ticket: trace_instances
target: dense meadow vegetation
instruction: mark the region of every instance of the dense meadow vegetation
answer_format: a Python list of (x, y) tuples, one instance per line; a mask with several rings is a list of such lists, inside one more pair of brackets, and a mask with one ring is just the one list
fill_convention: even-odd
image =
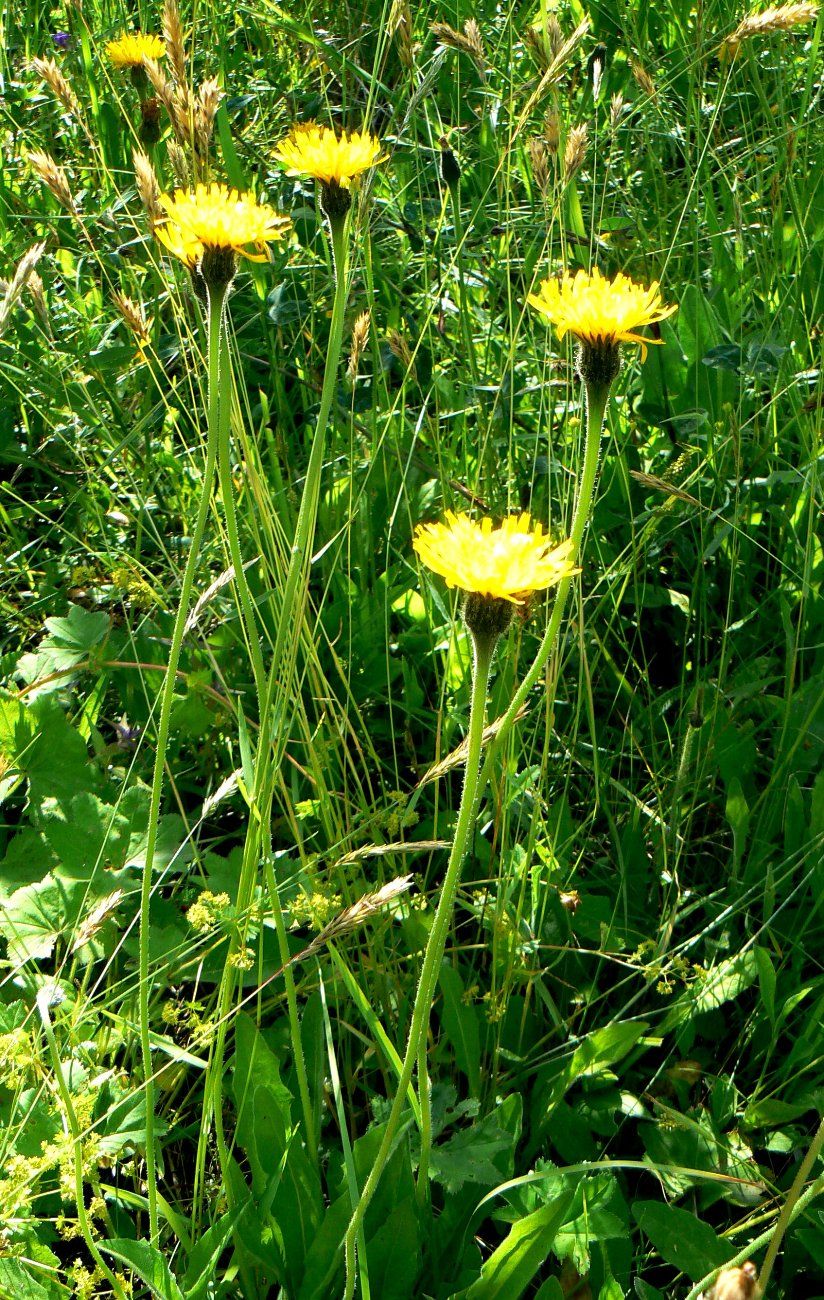
[[(257, 0), (252, 4), (13, 0), (0, 13), (0, 814), (0, 1299), (82, 1297), (542, 1300), (753, 1300), (807, 1300), (824, 1296), (824, 644), (821, 337), (824, 236), (821, 17), (812, 3), (749, 11), (735, 0), (496, 2), (489, 0)], [(553, 576), (481, 595), (462, 617), (460, 576), (428, 555), (418, 528), (450, 513), (570, 539)], [(588, 343), (540, 304), (542, 282), (593, 269), (649, 287), (660, 308), (635, 317), (639, 342)], [(202, 182), (246, 191), (260, 229), (202, 249), (169, 196)], [(334, 154), (332, 137), (292, 129), (308, 122), (335, 131), (351, 164), (351, 186), (304, 165), (310, 140)], [(470, 570), (486, 544), (467, 521), (460, 561)], [(487, 628), (492, 609), (516, 614), (497, 640)], [(370, 132), (356, 161), (340, 131)], [(139, 47), (108, 44), (136, 31), (158, 38)], [(621, 356), (618, 376), (591, 369)]]

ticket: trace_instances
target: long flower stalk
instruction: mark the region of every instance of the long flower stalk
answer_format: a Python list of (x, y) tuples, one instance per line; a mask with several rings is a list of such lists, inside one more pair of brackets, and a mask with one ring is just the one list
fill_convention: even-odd
[(356, 1243), (368, 1207), (374, 1195), (398, 1133), (408, 1090), (422, 1043), (426, 1037), (432, 1000), (435, 994), (462, 866), (475, 820), (481, 788), (478, 778), (486, 709), (486, 692), (495, 639), (474, 636), (473, 679), (464, 785), (452, 846), (435, 916), (426, 947), (414, 1004), (406, 1050), (393, 1104), (380, 1147), (347, 1230), (344, 1242), (346, 1270), (345, 1300), (353, 1300), (356, 1281)]
[[(259, 719), (261, 724), (267, 707), (267, 679), (254, 605), (247, 579), (240, 542), (231, 467), (231, 428), (232, 372), (227, 331), (220, 318), (210, 323), (210, 329), (220, 330), (219, 384), (220, 394), (219, 449), (218, 459), (220, 490), (236, 590), (254, 675)], [(306, 1066), (301, 1037), (294, 974), (288, 963), (289, 947), (285, 922), (271, 866), (267, 864), (267, 885), (274, 917), (280, 962), (285, 966), (284, 975), (290, 1029), (295, 1056), (295, 1066), (302, 1106), (307, 1147), (316, 1157), (316, 1140)], [(253, 819), (263, 830), (265, 863), (271, 864), (271, 838), (269, 817)], [(234, 982), (234, 967), (230, 960), (224, 969), (222, 978)], [(216, 1122), (220, 1125), (221, 1114), (219, 1105), (215, 1110)], [(255, 827), (251, 832), (256, 847), (257, 836)]]
[(218, 455), (219, 429), (219, 381), (220, 317), (226, 290), (225, 286), (212, 292), (209, 320), (207, 443), (199, 506), (183, 576), (161, 696), (141, 891), (139, 930), (139, 981), (138, 990), (141, 1051), (144, 1074), (146, 1113), (146, 1177), (149, 1217), (149, 1239), (154, 1244), (158, 1236), (158, 1208), (156, 1176), (154, 1111), (155, 1095), (151, 1049), (149, 1009), (150, 995), (149, 974), (150, 910), (153, 865), (156, 848), (162, 789), (176, 677), (195, 576), (208, 518)]
[[(250, 802), (250, 820), (238, 884), (236, 907), (240, 919), (249, 914), (260, 857), (261, 843), (267, 843), (272, 797), (272, 767), (279, 761), (284, 729), (289, 721), (288, 709), (280, 713), (279, 733), (273, 734), (275, 695), (287, 700), (294, 676), (295, 651), (299, 640), (308, 589), (309, 565), (317, 515), (327, 430), (336, 387), (342, 345), (347, 289), (347, 220), (343, 217), (330, 220), (335, 277), (335, 291), (321, 398), (294, 538), (291, 548), (266, 688), (259, 701), (260, 730)], [(216, 1016), (218, 1028), (209, 1073), (211, 1085), (206, 1087), (195, 1179), (195, 1211), (203, 1189), (207, 1134), (213, 1115), (218, 1127), (218, 1143), (225, 1159), (229, 1155), (222, 1140), (221, 1111), (222, 1080), (231, 1003), (235, 991), (236, 973), (231, 961), (227, 961), (219, 989)], [(316, 1135), (301, 1040), (293, 973), (289, 966), (284, 973), (291, 1032), (309, 1150), (316, 1150)], [(282, 962), (288, 959), (288, 939), (273, 871), (267, 870), (267, 881)], [(236, 580), (243, 567), (236, 564)]]
[[(581, 476), (578, 482), (569, 536), (572, 546), (570, 559), (579, 561), (584, 535), (591, 509), (597, 475), (604, 418), (611, 385), (586, 384), (585, 388), (586, 398), (586, 426), (584, 460)], [(517, 689), (506, 711), (499, 721), (495, 736), (488, 748), (481, 775), (482, 785), (488, 780), (495, 760), (506, 741), (530, 693), (538, 681), (555, 647), (572, 581), (569, 576), (560, 582), (556, 589), (550, 619), (534, 660)]]

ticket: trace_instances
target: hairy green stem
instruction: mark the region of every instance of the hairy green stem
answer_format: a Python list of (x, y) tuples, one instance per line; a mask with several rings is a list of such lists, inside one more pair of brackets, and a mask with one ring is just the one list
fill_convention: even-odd
[[(250, 816), (237, 890), (236, 912), (241, 919), (249, 913), (259, 864), (261, 842), (267, 842), (273, 791), (272, 771), (280, 759), (290, 712), (285, 708), (278, 713), (278, 731), (273, 734), (275, 696), (288, 701), (308, 590), (309, 570), (319, 499), (327, 429), (335, 393), (342, 343), (347, 290), (347, 220), (342, 217), (330, 221), (335, 277), (335, 291), (321, 398), (294, 537), (290, 552), (266, 689), (259, 704), (260, 727), (250, 804)], [(218, 992), (217, 1031), (205, 1095), (195, 1174), (194, 1215), (204, 1189), (206, 1141), (211, 1122), (220, 1107), (223, 1068), (234, 985), (234, 970), (227, 966)], [(310, 1148), (316, 1143), (307, 1081), (295, 1001), (289, 1010), (295, 1058)], [(280, 949), (286, 952), (288, 943), (277, 893), (274, 871), (267, 877)], [(284, 972), (287, 990), (295, 988), (291, 967)], [(217, 1139), (220, 1147), (222, 1131), (219, 1116)], [(222, 1159), (228, 1155), (224, 1145)]]
[[(380, 1147), (345, 1235), (346, 1286), (344, 1300), (353, 1300), (356, 1281), (356, 1243), (367, 1209), (376, 1190), (399, 1130), (407, 1093), (421, 1046), (427, 1035), (431, 1006), (436, 989), (462, 866), (475, 821), (481, 788), (478, 780), (486, 707), (486, 690), (495, 640), (474, 639), (473, 680), (464, 786), (452, 846), (435, 916), (425, 950), (412, 1016), (406, 1050), (393, 1104)], [(420, 1098), (421, 1111), (429, 1107), (429, 1096), (424, 1097), (422, 1088)], [(431, 1136), (431, 1123), (427, 1122), (425, 1131)]]
[[(219, 422), (219, 480), (235, 586), (254, 675), (259, 720), (262, 724), (267, 697), (267, 680), (254, 603), (248, 583), (241, 549), (231, 467), (231, 428), (232, 372), (228, 338), (218, 306), (216, 319), (210, 320), (210, 330), (219, 329), (221, 340), (219, 367), (220, 411)], [(289, 950), (287, 931), (271, 865), (271, 840), (270, 821), (268, 817), (257, 822), (263, 829), (263, 849), (267, 867), (267, 885), (274, 917), (280, 962), (285, 966), (284, 979), (297, 1078), (303, 1113), (307, 1148), (316, 1158), (317, 1148), (306, 1066), (301, 1037), (294, 972), (288, 964)], [(235, 986), (235, 970), (231, 959), (241, 946), (241, 932), (233, 940), (222, 978), (229, 984), (224, 1001), (230, 1006)], [(219, 1148), (224, 1148), (220, 1099), (222, 1068), (215, 1072), (215, 1114)], [(253, 830), (255, 846), (259, 840)]]
[[(161, 697), (147, 831), (146, 849), (141, 888), (139, 931), (139, 1017), (146, 1106), (146, 1177), (149, 1213), (149, 1235), (151, 1243), (156, 1243), (158, 1235), (158, 1210), (156, 1176), (154, 1112), (155, 1095), (151, 1051), (149, 1008), (150, 997), (149, 976), (150, 912), (153, 864), (156, 847), (162, 789), (176, 677), (195, 576), (208, 518), (218, 453), (219, 393), (218, 387), (219, 333), (211, 328), (213, 312), (210, 312), (210, 329), (208, 344), (208, 378), (209, 382), (206, 459), (202, 480), (200, 501), (182, 581)], [(225, 292), (224, 288), (220, 293), (219, 317)]]
[[(583, 539), (591, 508), (598, 468), (602, 430), (610, 387), (590, 385), (586, 385), (586, 437), (583, 469), (578, 483), (569, 537), (572, 543), (570, 558), (578, 561), (581, 555)], [(503, 747), (528, 696), (538, 681), (555, 646), (572, 580), (569, 576), (558, 583), (548, 626), (534, 660), (514, 694), (509, 706), (498, 722), (498, 729), (488, 748), (481, 774), (481, 785), (485, 785), (491, 774), (493, 763)]]

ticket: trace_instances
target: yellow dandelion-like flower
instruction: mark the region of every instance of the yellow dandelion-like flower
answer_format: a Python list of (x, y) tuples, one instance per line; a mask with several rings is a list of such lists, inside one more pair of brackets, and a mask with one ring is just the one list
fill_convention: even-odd
[(412, 545), (424, 564), (445, 579), (448, 585), (465, 591), (522, 605), (531, 593), (548, 588), (579, 571), (571, 557), (573, 545), (569, 539), (556, 546), (543, 534), (541, 522), (532, 524), (528, 512), (507, 517), (497, 529), (488, 517), (477, 523), (464, 514), (460, 515), (447, 511), (445, 523), (419, 524)]
[(282, 140), (275, 151), (275, 158), (284, 165), (290, 175), (310, 176), (326, 185), (336, 185), (347, 190), (354, 179), (385, 159), (386, 155), (382, 154), (380, 141), (369, 132), (342, 132), (339, 137), (333, 129), (310, 123), (295, 126), (287, 137)]
[(579, 271), (572, 275), (567, 272), (559, 279), (547, 279), (542, 282), (538, 293), (529, 295), (528, 302), (554, 324), (561, 339), (570, 332), (583, 344), (596, 348), (613, 348), (624, 341), (641, 344), (642, 360), (646, 359), (648, 344), (663, 341), (643, 337), (636, 332), (644, 326), (664, 320), (677, 310), (677, 306), (664, 304), (657, 281), (645, 288), (620, 272), (610, 281), (596, 268), (590, 273)]
[(124, 33), (116, 39), (107, 42), (105, 48), (108, 59), (116, 68), (129, 68), (142, 67), (145, 59), (160, 59), (167, 51), (162, 37), (137, 33)]
[[(157, 221), (154, 234), (167, 250), (191, 268), (201, 264), (205, 254), (228, 255), (230, 260), (239, 255), (258, 261), (266, 260), (265, 247), (267, 243), (285, 238), (291, 226), (290, 220), (276, 212), (272, 207), (257, 202), (252, 194), (243, 194), (217, 183), (200, 184), (192, 191), (177, 190), (173, 195), (160, 195), (159, 204), (166, 215)], [(256, 251), (248, 251), (251, 245)]]

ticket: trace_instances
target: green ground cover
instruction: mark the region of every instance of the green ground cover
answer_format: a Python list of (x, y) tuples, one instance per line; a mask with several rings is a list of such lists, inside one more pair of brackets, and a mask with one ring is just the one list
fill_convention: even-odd
[[(727, 40), (749, 13), (731, 0), (573, 3), (273, 3), (170, 7), (15, 0), (0, 11), (0, 682), (0, 1298), (123, 1296), (407, 1300), (698, 1298), (721, 1266), (753, 1259), (776, 1300), (824, 1298), (824, 1033), (824, 596), (822, 592), (822, 22), (813, 5), (790, 5)], [(630, 344), (609, 397), (592, 512), (556, 642), (514, 725), (491, 733), (417, 1073), (397, 1092), (418, 984), (459, 817), (472, 686), (472, 646), (456, 593), (417, 560), (413, 530), (450, 510), (498, 519), (525, 510), (559, 541), (570, 533), (586, 443), (586, 408), (573, 345), (526, 302), (544, 278), (595, 266), (660, 288), (677, 313), (647, 328), (648, 356)], [(203, 280), (165, 252), (151, 230), (152, 177), (163, 192), (201, 180), (250, 190), (293, 223), (263, 261), (241, 260), (211, 352)], [(274, 151), (296, 121), (375, 132), (385, 157), (361, 176), (334, 251), (315, 180), (287, 173)], [(501, 719), (536, 656), (558, 596), (550, 589), (501, 636), (488, 685), (486, 720)], [(131, 29), (163, 34), (160, 85), (112, 65), (105, 43)], [(392, 1150), (350, 1249), (347, 1293), (344, 1238), (387, 1131)]]

